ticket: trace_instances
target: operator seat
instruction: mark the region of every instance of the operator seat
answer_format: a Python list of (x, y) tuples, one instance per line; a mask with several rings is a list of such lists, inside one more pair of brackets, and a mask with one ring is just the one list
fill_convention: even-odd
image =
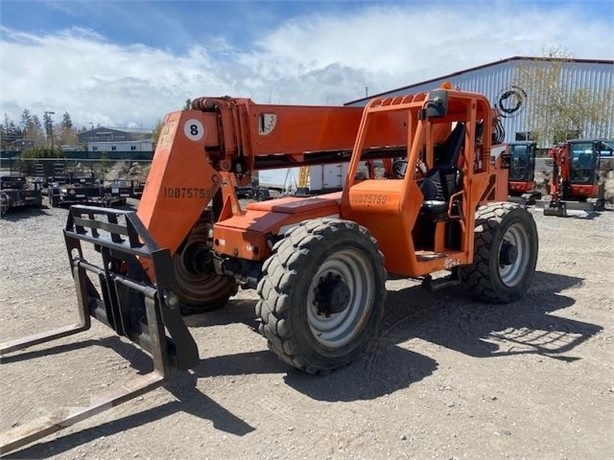
[(419, 185), (424, 198), (421, 210), (421, 215), (430, 220), (439, 220), (447, 217), (448, 203), (452, 195), (460, 189), (462, 182), (462, 171), (458, 168), (457, 164), (460, 152), (464, 144), (466, 127), (464, 123), (458, 123), (446, 140), (443, 146), (443, 151), (447, 153), (444, 164), (436, 166), (429, 170), (421, 181)]

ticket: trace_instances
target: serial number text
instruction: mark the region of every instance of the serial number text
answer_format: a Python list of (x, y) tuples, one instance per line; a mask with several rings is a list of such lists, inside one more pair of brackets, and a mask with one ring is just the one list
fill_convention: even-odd
[(206, 199), (211, 197), (211, 193), (208, 189), (204, 188), (186, 187), (163, 187), (163, 196), (166, 198), (181, 199), (185, 198), (190, 199)]
[(387, 199), (387, 195), (375, 194), (366, 194), (362, 195), (358, 195), (352, 196), (352, 204), (365, 204), (369, 205), (371, 204), (378, 205), (382, 205), (386, 203)]

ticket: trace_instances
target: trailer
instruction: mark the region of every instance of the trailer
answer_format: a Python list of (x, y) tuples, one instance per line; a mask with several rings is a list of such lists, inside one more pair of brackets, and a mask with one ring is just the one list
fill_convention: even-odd
[(97, 204), (107, 206), (116, 206), (126, 204), (127, 198), (134, 196), (134, 181), (114, 181), (106, 184), (102, 179), (96, 179), (93, 177), (85, 177), (77, 178), (71, 175), (50, 178), (48, 183), (47, 192), (49, 203), (51, 207), (67, 207), (76, 204)]
[(42, 183), (38, 181), (28, 182), (26, 176), (0, 176), (0, 216), (4, 216), (10, 209), (18, 207), (29, 206), (42, 207)]

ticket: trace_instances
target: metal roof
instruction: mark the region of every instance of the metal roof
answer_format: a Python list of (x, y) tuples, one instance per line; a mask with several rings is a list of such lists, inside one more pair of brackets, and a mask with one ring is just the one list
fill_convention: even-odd
[(375, 97), (384, 96), (391, 93), (410, 89), (419, 86), (439, 81), (443, 79), (450, 79), (467, 73), (502, 64), (508, 62), (525, 60), (526, 61), (557, 62), (582, 63), (589, 64), (597, 64), (614, 65), (614, 60), (581, 59), (563, 58), (531, 57), (529, 56), (516, 56), (470, 68), (442, 76), (423, 81), (413, 84), (393, 89), (347, 102), (343, 105), (349, 105), (370, 100)]

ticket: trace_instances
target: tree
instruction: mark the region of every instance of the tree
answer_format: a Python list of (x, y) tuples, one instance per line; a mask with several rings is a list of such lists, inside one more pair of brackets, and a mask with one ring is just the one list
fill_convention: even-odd
[(62, 120), (61, 127), (67, 129), (71, 129), (73, 128), (73, 124), (69, 113), (66, 111), (65, 111), (62, 117)]
[(59, 147), (52, 148), (46, 147), (35, 147), (23, 151), (20, 158), (20, 170), (27, 174), (34, 174), (36, 170), (36, 164), (42, 159), (57, 159), (64, 158), (64, 154)]
[(23, 159), (33, 159), (48, 158), (55, 159), (64, 158), (64, 154), (59, 147), (49, 148), (45, 147), (43, 148), (39, 147), (35, 147), (23, 151), (21, 157)]
[(32, 124), (34, 128), (38, 131), (42, 132), (42, 125), (40, 120), (38, 116), (37, 115), (33, 115), (32, 118)]
[(613, 134), (607, 131), (612, 119), (614, 119), (614, 88), (606, 89), (606, 94), (588, 86), (569, 85), (572, 57), (567, 51), (556, 48), (552, 48), (544, 53), (543, 57), (532, 59), (517, 65), (513, 85), (521, 89), (526, 95), (526, 120), (528, 129), (543, 147), (575, 137), (609, 137)]
[(44, 112), (44, 114), (43, 118), (46, 136), (49, 142), (50, 139), (51, 141), (52, 146), (54, 144), (53, 139), (53, 120), (50, 113), (48, 112)]
[(78, 134), (74, 128), (68, 128), (62, 125), (59, 130), (58, 136), (58, 140), (60, 145), (65, 145), (76, 146), (78, 143)]
[(157, 123), (153, 130), (152, 135), (152, 142), (154, 151), (155, 151), (157, 144), (163, 125), (164, 124), (162, 119), (159, 119)]
[(5, 112), (4, 117), (4, 121), (2, 125), (0, 125), (0, 131), (1, 141), (0, 150), (6, 150), (10, 149), (14, 146), (14, 142), (22, 138), (22, 129), (17, 125), (9, 117)]
[(32, 141), (36, 147), (40, 147), (46, 145), (45, 139), (40, 120), (37, 115), (32, 115), (28, 109), (24, 109), (21, 115), (21, 122), (20, 120), (22, 139)]
[(28, 109), (24, 109), (21, 115), (21, 125), (23, 130), (26, 131), (29, 129), (32, 124), (32, 116), (29, 110)]
[(57, 138), (60, 145), (69, 145), (74, 146), (78, 144), (78, 138), (77, 131), (73, 125), (71, 117), (69, 113), (66, 110), (62, 116), (62, 120), (58, 130), (57, 131)]

